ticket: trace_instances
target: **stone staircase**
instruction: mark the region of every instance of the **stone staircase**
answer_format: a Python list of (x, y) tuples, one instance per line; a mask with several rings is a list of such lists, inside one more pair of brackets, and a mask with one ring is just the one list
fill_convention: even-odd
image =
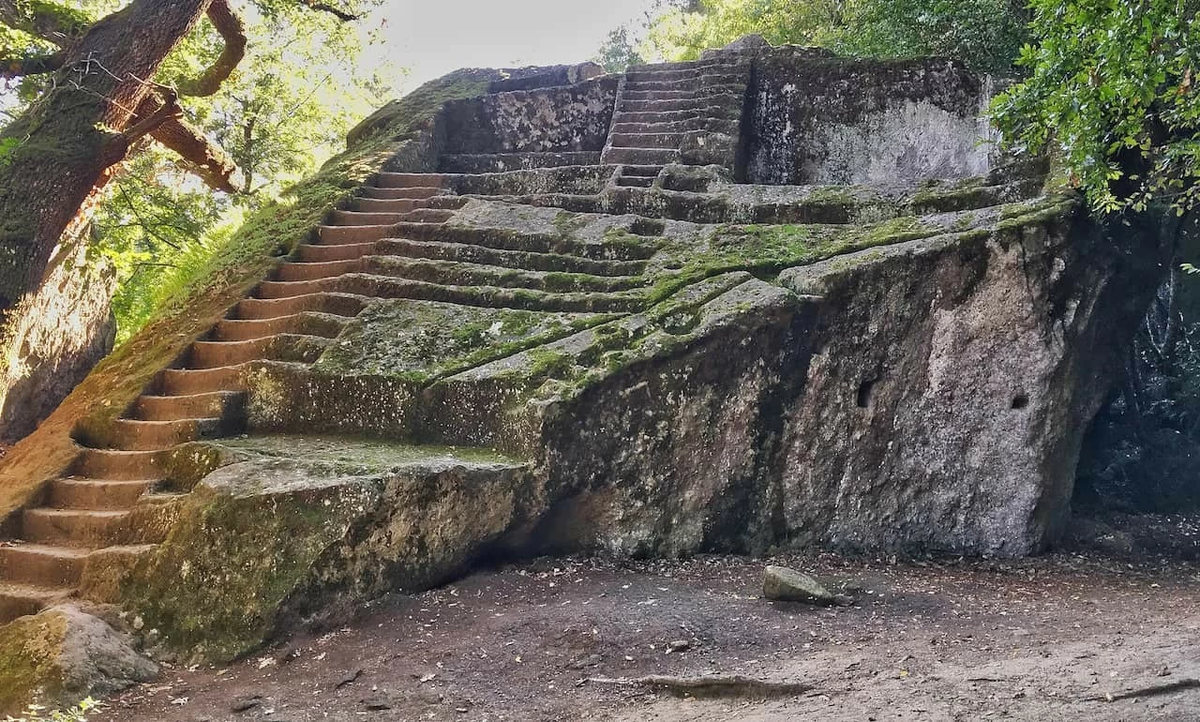
[(650, 187), (667, 164), (718, 165), (735, 172), (740, 125), (751, 71), (751, 61), (735, 53), (700, 61), (639, 66), (630, 69), (620, 83), (609, 137), (601, 156), (601, 163), (621, 166), (614, 180), (618, 187)]
[[(243, 374), (253, 362), (267, 360), (310, 365), (369, 300), (365, 295), (335, 291), (338, 280), (371, 268), (378, 254), (421, 253), (420, 243), (384, 241), (398, 222), (436, 227), (449, 213), (428, 208), (433, 198), (446, 193), (443, 175), (383, 173), (355, 199), (353, 210), (335, 211), (312, 244), (304, 244), (246, 299), (191, 348), (174, 368), (167, 368), (101, 439), (80, 439), (82, 447), (69, 475), (50, 482), (42, 503), (23, 512), (15, 538), (0, 544), (0, 625), (75, 595), (91, 559), (140, 555), (164, 540), (181, 493), (173, 490), (163, 471), (164, 452), (180, 443), (241, 433), (245, 426)], [(361, 284), (346, 284), (365, 291)]]

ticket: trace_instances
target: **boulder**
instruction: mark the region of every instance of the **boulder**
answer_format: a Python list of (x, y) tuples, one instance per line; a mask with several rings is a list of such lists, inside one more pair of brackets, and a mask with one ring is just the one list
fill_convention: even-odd
[(823, 606), (832, 606), (839, 603), (839, 598), (811, 576), (786, 567), (776, 566), (767, 566), (764, 573), (763, 594), (766, 599), (774, 601), (800, 602)]
[(30, 703), (53, 707), (71, 706), (86, 698), (110, 694), (136, 683), (150, 681), (158, 675), (158, 666), (137, 652), (128, 636), (96, 617), (69, 606), (58, 606), (32, 616), (26, 616), (0, 628), (0, 714), (20, 714)]

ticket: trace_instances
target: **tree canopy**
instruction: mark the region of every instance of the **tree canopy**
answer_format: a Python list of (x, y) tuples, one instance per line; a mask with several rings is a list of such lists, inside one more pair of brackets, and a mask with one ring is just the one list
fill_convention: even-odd
[(648, 23), (645, 52), (671, 60), (695, 59), (705, 48), (720, 47), (746, 34), (760, 34), (773, 43), (824, 46), (846, 55), (890, 58), (934, 55), (958, 58), (981, 70), (1009, 69), (1027, 35), (1027, 15), (1020, 0), (692, 0), (688, 2), (668, 2)]
[(1098, 212), (1142, 211), (1155, 202), (1168, 204), (1181, 214), (1194, 207), (1200, 195), (1200, 95), (1196, 86), (1200, 69), (1200, 0), (1032, 0), (1034, 41), (1023, 48), (1018, 61), (1028, 76), (997, 99), (994, 109), (997, 121), (1011, 143), (1030, 152), (1057, 153)]
[[(96, 257), (114, 265), (121, 279), (114, 303), (121, 338), (127, 337), (150, 317), (158, 303), (248, 211), (275, 197), (287, 185), (314, 170), (320, 162), (341, 147), (348, 127), (383, 103), (391, 93), (394, 67), (365, 67), (361, 60), (369, 36), (352, 21), (379, 4), (379, 0), (320, 2), (312, 0), (249, 0), (231, 4), (225, 22), (198, 23), (163, 61), (153, 81), (178, 92), (179, 125), (170, 148), (163, 142), (171, 138), (161, 131), (140, 143), (109, 181), (95, 213), (91, 241)], [(57, 65), (51, 58), (100, 19), (124, 6), (120, 0), (81, 0), (72, 5), (28, 0), (0, 0), (0, 49), (8, 69), (3, 112), (13, 120), (44, 95), (50, 76), (32, 70)]]

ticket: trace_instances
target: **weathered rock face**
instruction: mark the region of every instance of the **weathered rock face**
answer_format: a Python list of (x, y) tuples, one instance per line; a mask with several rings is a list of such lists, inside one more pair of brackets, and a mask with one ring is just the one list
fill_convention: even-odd
[(746, 182), (768, 184), (878, 184), (934, 178), (959, 178), (987, 174), (993, 163), (995, 135), (981, 115), (993, 94), (990, 79), (977, 77), (956, 63), (940, 64), (924, 60), (900, 62), (854, 61), (838, 58), (798, 58), (779, 50), (760, 54), (755, 63), (755, 82), (751, 92), (751, 123)]
[[(353, 611), (354, 605), (394, 589), (424, 590), (456, 575), (510, 527), (528, 521), (540, 508), (528, 467), (495, 454), (370, 443), (282, 437), (270, 440), (233, 443), (227, 449), (229, 463), (211, 474), (193, 490), (170, 539), (155, 553), (144, 557), (124, 579), (123, 599), (142, 615), (149, 639), (167, 650), (185, 650), (194, 657), (225, 660), (247, 653), (298, 619), (340, 618)], [(304, 458), (293, 458), (296, 445), (305, 446)]]
[[(330, 618), (388, 590), (424, 589), (464, 571), (477, 557), (593, 550), (644, 557), (826, 546), (888, 552), (914, 549), (1020, 556), (1052, 544), (1065, 520), (1081, 435), (1163, 267), (1164, 250), (1152, 230), (1110, 237), (1080, 220), (1078, 198), (1046, 184), (1047, 165), (1033, 158), (999, 166), (974, 147), (984, 82), (940, 61), (866, 64), (804, 49), (772, 49), (750, 42), (694, 62), (634, 69), (611, 97), (611, 79), (547, 88), (556, 74), (462, 71), (388, 107), (358, 132), (386, 127), (404, 141), (379, 163), (384, 170), (342, 207), (120, 416), (98, 411), (75, 424), (74, 439), (87, 446), (65, 474), (83, 474), (102, 491), (129, 479), (165, 478), (177, 496), (139, 495), (117, 522), (72, 512), (93, 525), (62, 531), (115, 546), (161, 542), (121, 556), (103, 548), (88, 554), (75, 594), (127, 606), (141, 614), (163, 650), (227, 660), (304, 621)], [(33, 508), (16, 520), (27, 539), (57, 532), (54, 512)], [(755, 154), (760, 183), (739, 183), (735, 145)], [(616, 105), (602, 166), (591, 156), (607, 104)], [(763, 111), (753, 123), (741, 116), (747, 86)], [(778, 185), (816, 178), (863, 181), (856, 185)], [(70, 498), (71, 479), (52, 482), (50, 498)], [(0, 574), (20, 563), (19, 553), (0, 550)], [(45, 595), (10, 600), (9, 609), (33, 609)], [(247, 439), (176, 445), (246, 431)], [(452, 89), (460, 104), (433, 103)], [(479, 173), (491, 163), (522, 170)], [(692, 152), (718, 138), (714, 153)]]
[(612, 116), (617, 83), (616, 77), (607, 76), (583, 83), (546, 88), (498, 93), (448, 104), (439, 131), (443, 136), (443, 152), (447, 154), (479, 154), (569, 152), (600, 152), (607, 137)]

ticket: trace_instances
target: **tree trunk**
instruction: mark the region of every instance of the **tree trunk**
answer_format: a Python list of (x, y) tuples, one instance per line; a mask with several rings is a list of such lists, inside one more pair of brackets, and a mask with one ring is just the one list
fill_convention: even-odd
[[(151, 82), (163, 59), (206, 12), (211, 0), (135, 0), (129, 6), (101, 20), (64, 50), (62, 66), (48, 92), (0, 135), (0, 440), (18, 438), (28, 432), (94, 364), (98, 339), (77, 336), (108, 334), (95, 312), (74, 317), (60, 312), (66, 300), (80, 297), (80, 288), (62, 296), (63, 275), (81, 256), (90, 205), (136, 137), (126, 132), (137, 122), (137, 133), (148, 130), (135, 113), (155, 87)], [(97, 305), (107, 318), (106, 302)], [(31, 407), (28, 402), (32, 397), (40, 402)]]

